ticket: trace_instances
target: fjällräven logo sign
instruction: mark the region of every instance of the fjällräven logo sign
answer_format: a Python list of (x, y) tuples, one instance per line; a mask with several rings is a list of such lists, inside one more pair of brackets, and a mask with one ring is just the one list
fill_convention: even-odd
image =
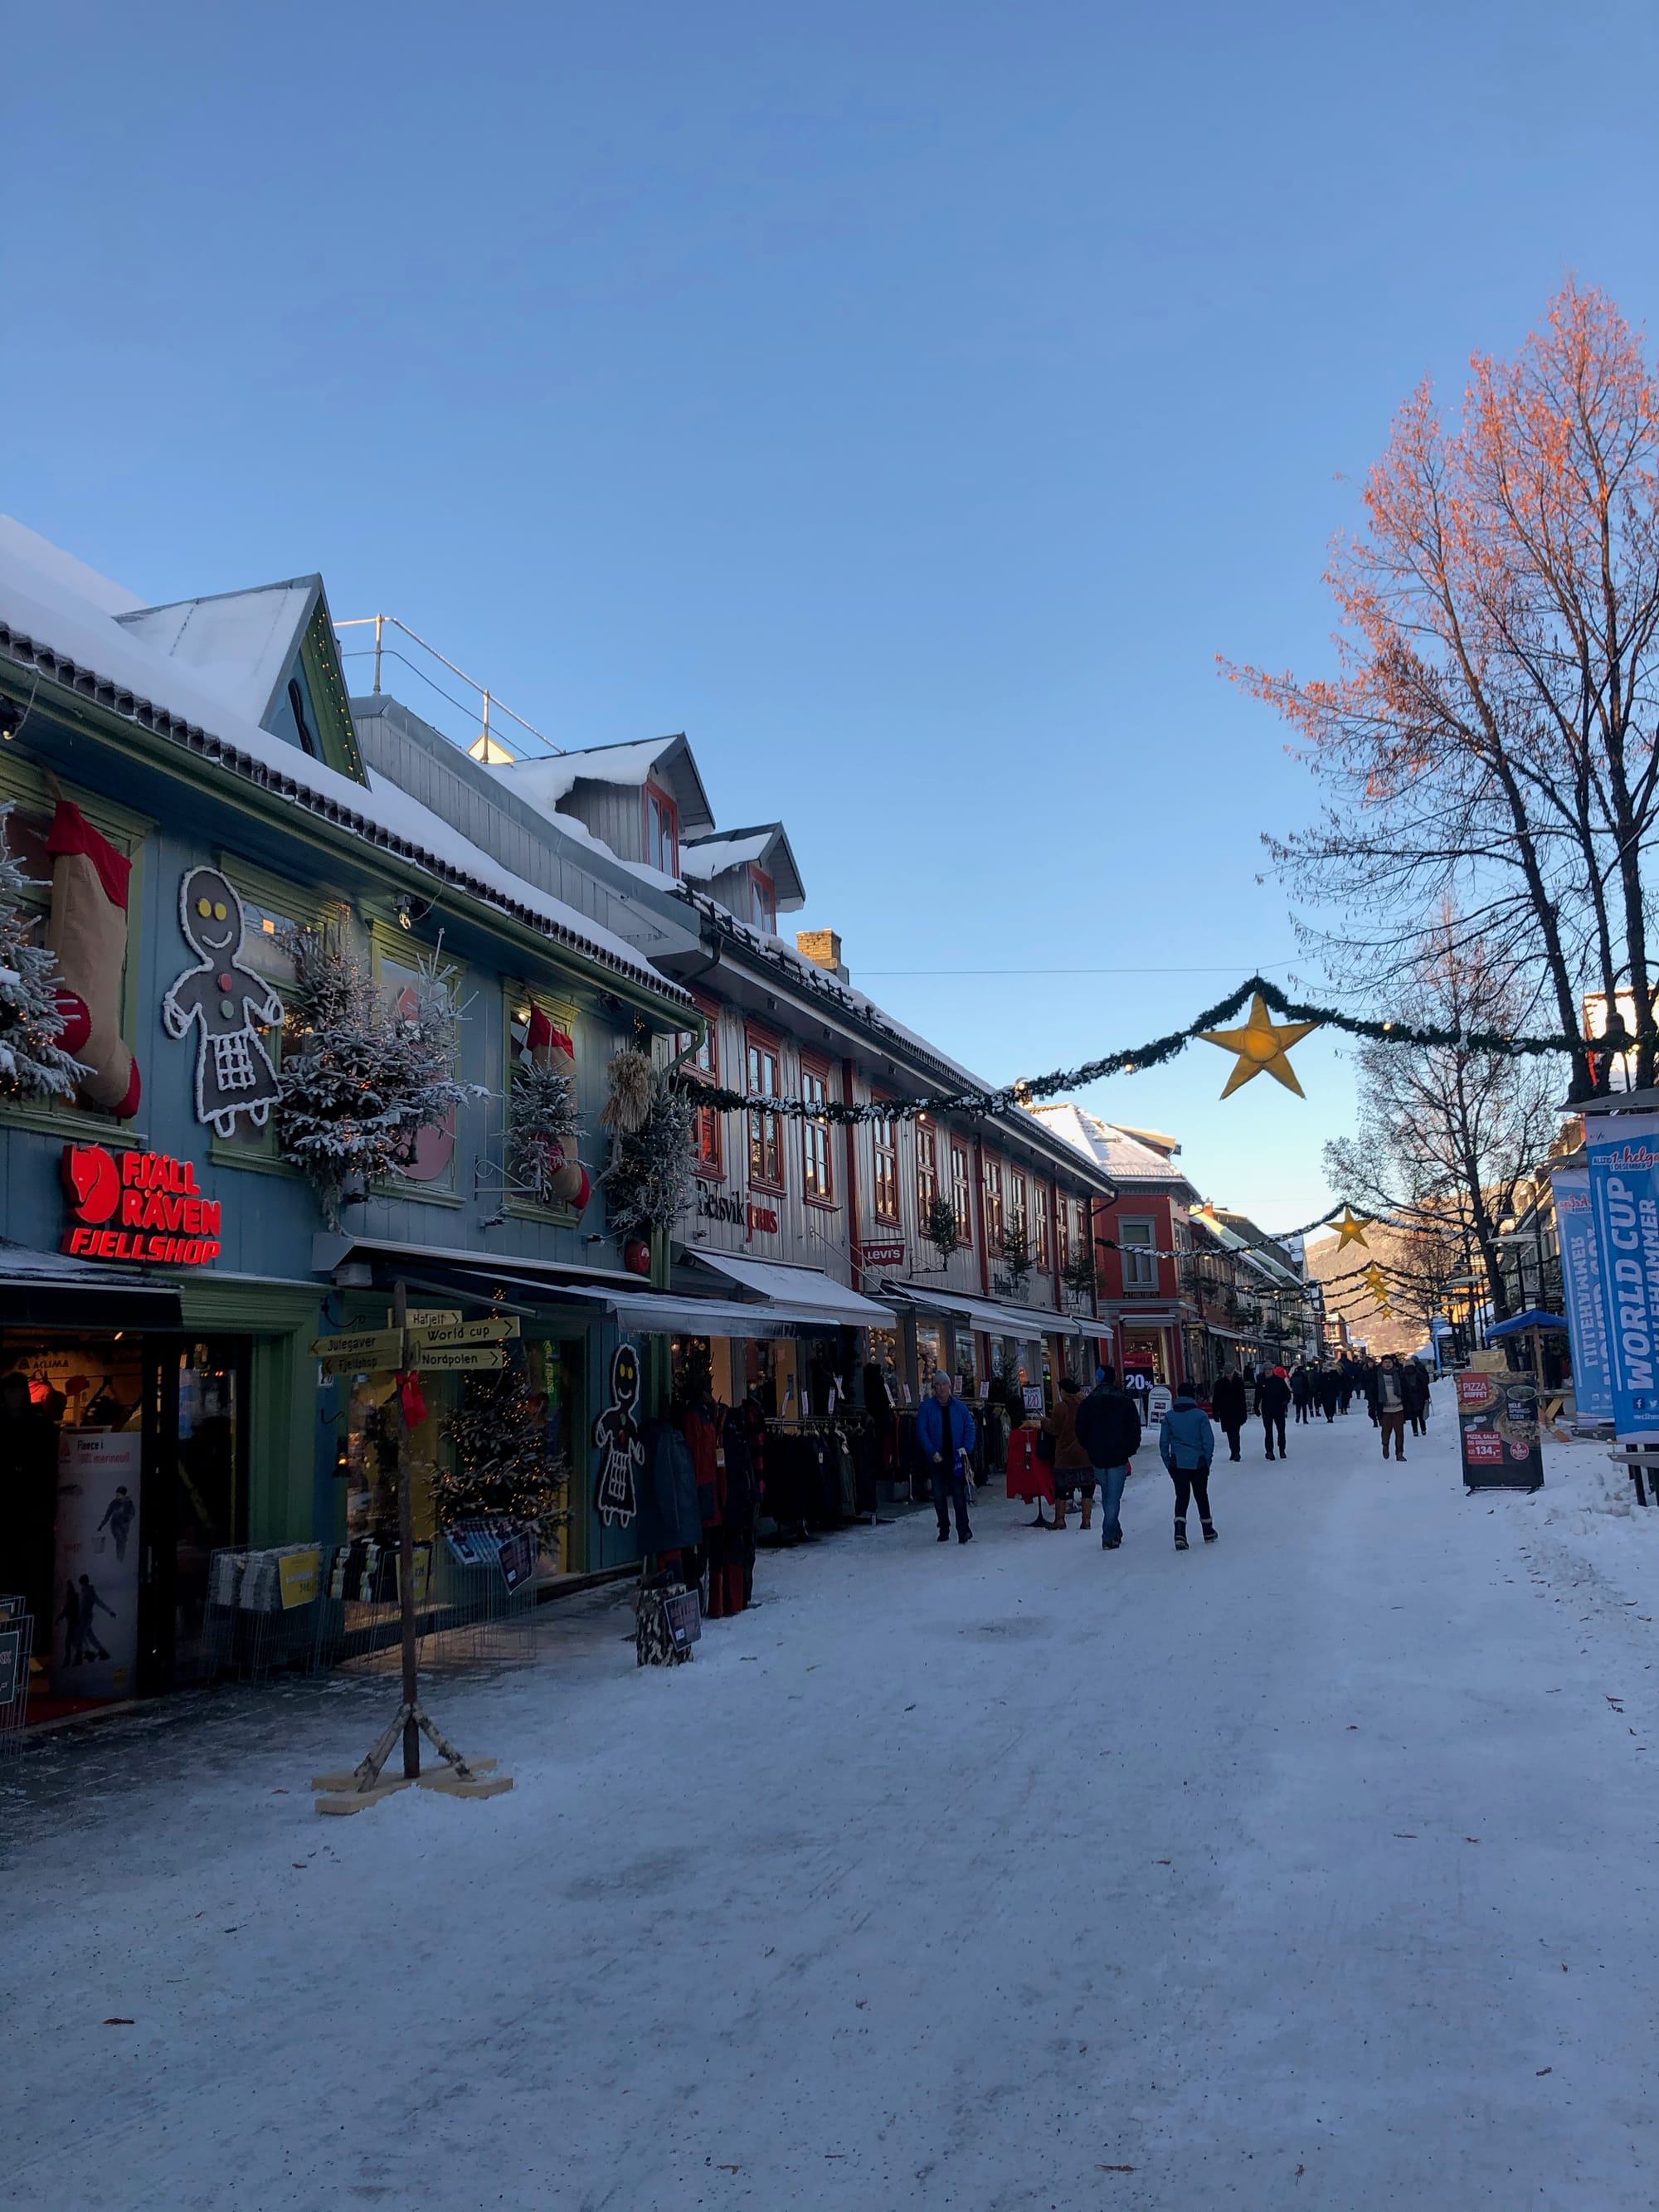
[(128, 1152), (118, 1158), (102, 1146), (65, 1146), (62, 1170), (71, 1223), (61, 1240), (64, 1253), (92, 1259), (197, 1266), (216, 1261), (221, 1250), (222, 1204), (201, 1194), (192, 1163), (154, 1152)]

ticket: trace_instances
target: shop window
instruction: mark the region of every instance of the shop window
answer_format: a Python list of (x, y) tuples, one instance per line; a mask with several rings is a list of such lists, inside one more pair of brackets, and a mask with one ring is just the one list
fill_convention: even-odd
[(1155, 1291), (1158, 1285), (1158, 1262), (1156, 1255), (1156, 1224), (1150, 1219), (1121, 1219), (1118, 1224), (1118, 1238), (1125, 1292)]
[(919, 1382), (923, 1397), (927, 1395), (933, 1376), (939, 1372), (949, 1372), (946, 1358), (945, 1332), (941, 1325), (928, 1321), (917, 1321), (915, 1331)]
[(880, 1222), (899, 1224), (902, 1220), (899, 1186), (899, 1165), (897, 1122), (891, 1115), (882, 1114), (872, 1121), (873, 1155), (873, 1203), (875, 1218)]
[[(809, 1118), (802, 1121), (804, 1194), (809, 1200), (825, 1205), (834, 1202), (830, 1126), (825, 1120)], [(821, 1108), (828, 1103), (828, 1070), (803, 1061), (801, 1084), (803, 1102), (810, 1108)]]
[(935, 1126), (925, 1116), (918, 1118), (915, 1134), (916, 1150), (918, 1218), (919, 1225), (925, 1231), (931, 1210), (939, 1197), (938, 1133)]
[(988, 1245), (994, 1255), (1000, 1250), (1006, 1229), (1002, 1163), (988, 1157), (984, 1163), (984, 1201), (985, 1225)]
[(969, 1155), (966, 1146), (952, 1144), (951, 1147), (951, 1202), (960, 1236), (967, 1245), (971, 1246), (973, 1235), (973, 1213)]
[(679, 872), (678, 809), (672, 799), (657, 785), (647, 784), (644, 795), (647, 840), (646, 858), (648, 864), (667, 876), (678, 878)]
[[(779, 1193), (785, 1189), (781, 1116), (771, 1111), (750, 1109), (748, 1115), (750, 1182)], [(781, 1051), (775, 1042), (750, 1032), (747, 1040), (747, 1090), (751, 1097), (778, 1097), (781, 1096)]]

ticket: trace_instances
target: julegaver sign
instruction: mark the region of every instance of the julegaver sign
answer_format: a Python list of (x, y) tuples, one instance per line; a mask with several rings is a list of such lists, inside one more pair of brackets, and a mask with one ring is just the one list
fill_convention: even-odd
[(116, 1158), (102, 1146), (64, 1147), (62, 1170), (70, 1218), (59, 1247), (66, 1254), (92, 1259), (199, 1267), (217, 1259), (221, 1251), (222, 1204), (201, 1194), (193, 1163), (155, 1152), (131, 1152)]

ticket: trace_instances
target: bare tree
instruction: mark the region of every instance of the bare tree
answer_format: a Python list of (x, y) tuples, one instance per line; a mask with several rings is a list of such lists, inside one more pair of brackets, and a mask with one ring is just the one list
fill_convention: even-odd
[[(1336, 544), (1328, 576), (1342, 616), (1338, 676), (1312, 682), (1248, 668), (1232, 672), (1293, 723), (1334, 801), (1316, 829), (1268, 845), (1288, 882), (1340, 920), (1307, 926), (1339, 975), (1379, 983), (1410, 967), (1414, 934), (1442, 901), (1456, 902), (1463, 942), (1528, 969), (1561, 1033), (1582, 1036), (1581, 992), (1593, 982), (1615, 1007), (1621, 986), (1635, 1006), (1637, 1084), (1654, 1082), (1656, 977), (1650, 960), (1644, 862), (1659, 817), (1659, 388), (1636, 335), (1604, 294), (1569, 283), (1512, 362), (1476, 356), (1458, 416), (1443, 422), (1426, 380), (1410, 398), (1365, 485), (1366, 530)], [(1596, 1064), (1586, 1047), (1574, 1055), (1571, 1096), (1594, 1091)]]
[[(1325, 1146), (1326, 1169), (1333, 1187), (1411, 1236), (1404, 1267), (1427, 1297), (1443, 1286), (1463, 1252), (1480, 1263), (1495, 1316), (1509, 1312), (1498, 1239), (1504, 1218), (1514, 1211), (1517, 1187), (1547, 1149), (1559, 1121), (1559, 1079), (1548, 1063), (1450, 1046), (1422, 1049), (1378, 1043), (1364, 1046), (1357, 1055), (1360, 1080), (1358, 1136)], [(1514, 1024), (1517, 994), (1506, 963), (1492, 961), (1480, 939), (1468, 940), (1456, 917), (1448, 913), (1433, 936), (1419, 944), (1412, 979), (1390, 1004), (1390, 1016), (1425, 1027), (1504, 1030)]]

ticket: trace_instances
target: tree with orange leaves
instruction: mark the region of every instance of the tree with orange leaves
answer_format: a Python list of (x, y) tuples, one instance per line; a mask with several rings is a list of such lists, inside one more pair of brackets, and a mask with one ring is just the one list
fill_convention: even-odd
[[(1645, 861), (1659, 812), (1659, 387), (1638, 337), (1604, 293), (1569, 283), (1512, 362), (1476, 356), (1459, 411), (1445, 418), (1426, 380), (1408, 399), (1364, 485), (1365, 528), (1335, 543), (1328, 577), (1341, 613), (1337, 675), (1313, 681), (1247, 668), (1230, 672), (1289, 719), (1334, 800), (1317, 829), (1268, 845), (1295, 890), (1354, 918), (1340, 929), (1317, 932), (1337, 971), (1370, 984), (1404, 973), (1425, 919), (1450, 900), (1487, 961), (1509, 962), (1564, 1034), (1582, 1036), (1581, 993), (1590, 986), (1634, 1002), (1637, 1085), (1654, 1083), (1656, 985), (1646, 939)], [(1595, 1090), (1598, 1062), (1587, 1048), (1573, 1061), (1572, 1097)]]

